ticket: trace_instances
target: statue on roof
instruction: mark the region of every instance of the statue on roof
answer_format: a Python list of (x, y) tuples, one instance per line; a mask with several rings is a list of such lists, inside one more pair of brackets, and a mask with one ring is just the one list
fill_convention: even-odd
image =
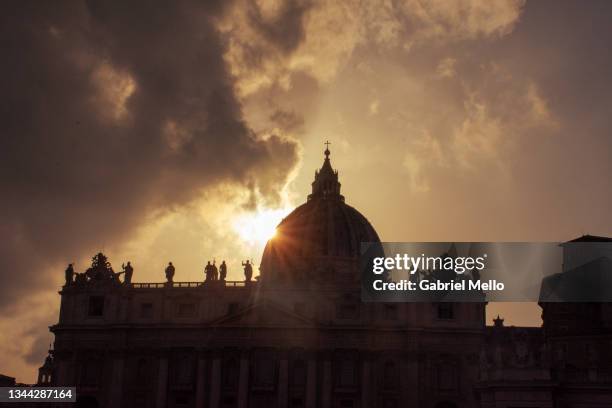
[(252, 279), (253, 272), (252, 263), (249, 262), (249, 260), (246, 260), (246, 264), (245, 262), (242, 262), (242, 266), (244, 266), (244, 270), (245, 280), (246, 282), (250, 282)]
[(226, 266), (225, 260), (223, 260), (219, 268), (220, 278), (221, 281), (225, 281), (226, 280), (227, 272), (227, 264)]
[(218, 269), (215, 263), (217, 261), (213, 260), (212, 268), (212, 272), (213, 280), (216, 281), (217, 281), (219, 276)]
[(204, 269), (205, 275), (205, 282), (209, 282), (213, 280), (213, 277), (212, 266), (209, 260), (207, 263), (207, 264)]
[(75, 273), (72, 262), (70, 263), (66, 269), (65, 272), (65, 285), (68, 286), (72, 284), (73, 282), (74, 277)]
[(115, 280), (116, 276), (114, 272), (110, 263), (107, 258), (104, 254), (100, 252), (92, 258), (92, 265), (85, 273), (87, 277), (91, 280), (101, 281), (102, 280)]
[(127, 265), (122, 264), (123, 271), (119, 274), (123, 273), (125, 274), (123, 283), (130, 286), (133, 273), (133, 268), (131, 265), (130, 260), (129, 262), (128, 260)]
[(172, 283), (175, 272), (175, 268), (172, 263), (173, 262), (169, 262), (167, 268), (166, 266), (165, 272), (166, 278), (168, 283)]

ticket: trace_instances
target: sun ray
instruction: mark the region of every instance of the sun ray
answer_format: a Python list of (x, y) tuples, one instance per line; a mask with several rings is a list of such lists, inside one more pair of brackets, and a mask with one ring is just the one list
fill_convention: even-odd
[(291, 211), (290, 207), (272, 209), (270, 208), (259, 209), (253, 212), (247, 212), (236, 217), (232, 226), (237, 235), (246, 243), (252, 245), (264, 245), (269, 239), (273, 238), (276, 232), (276, 227), (281, 220)]

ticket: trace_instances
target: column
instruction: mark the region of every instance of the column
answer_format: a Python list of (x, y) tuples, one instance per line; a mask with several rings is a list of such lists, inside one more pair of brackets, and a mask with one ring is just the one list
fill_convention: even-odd
[(239, 379), (238, 402), (238, 408), (247, 408), (248, 404), (248, 391), (249, 383), (248, 385), (249, 373), (249, 356), (247, 351), (243, 351), (241, 354), (239, 373)]
[(212, 369), (210, 381), (211, 385), (210, 394), (210, 408), (219, 408), (220, 397), (221, 375), (221, 360), (219, 355), (214, 355), (212, 362)]
[(196, 379), (196, 408), (203, 408), (205, 403), (205, 385), (206, 377), (205, 379), (206, 361), (205, 356), (199, 352), (197, 364)]
[(278, 407), (281, 408), (287, 408), (288, 404), (288, 369), (289, 371), (287, 355), (284, 352), (280, 362), (279, 371)]
[(306, 392), (306, 408), (316, 408), (317, 402), (317, 390), (316, 367), (316, 354), (312, 352), (309, 356), (307, 367)]
[(168, 372), (168, 358), (165, 356), (161, 356), (159, 362), (159, 363), (157, 393), (156, 408), (165, 408), (167, 401)]
[(370, 367), (370, 357), (368, 353), (364, 351), (364, 356), (362, 364), (361, 389), (362, 387), (361, 400), (361, 407), (367, 408), (371, 406), (370, 401), (371, 396), (370, 395), (371, 380)]
[(322, 404), (323, 408), (331, 408), (332, 398), (332, 370), (331, 355), (328, 353), (326, 353), (323, 362), (323, 372), (322, 395)]
[(399, 357), (400, 365), (400, 374), (401, 406), (419, 406), (419, 391), (420, 387), (419, 364), (419, 354), (415, 346), (410, 345), (408, 351), (403, 352)]
[(117, 356), (113, 358), (112, 365), (112, 370), (111, 385), (109, 403), (110, 406), (119, 408), (121, 406), (122, 398), (123, 372), (124, 364), (124, 360), (122, 356)]

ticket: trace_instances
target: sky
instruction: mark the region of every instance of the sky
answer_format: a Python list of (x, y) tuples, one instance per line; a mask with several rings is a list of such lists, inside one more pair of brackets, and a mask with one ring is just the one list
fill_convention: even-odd
[[(264, 243), (277, 221), (306, 199), (315, 170), (322, 164), (323, 141), (329, 140), (333, 167), (339, 170), (345, 200), (368, 217), (383, 241), (563, 241), (586, 233), (612, 236), (612, 139), (608, 120), (612, 115), (612, 62), (608, 39), (612, 37), (612, 2), (487, 0), (305, 1), (214, 0), (205, 2), (3, 2), (0, 6), (1, 89), (0, 108), (0, 221), (0, 372), (31, 383), (52, 341), (48, 326), (58, 321), (59, 290), (67, 263), (74, 262), (76, 271), (86, 270), (94, 253), (103, 250), (117, 270), (129, 259), (134, 266), (134, 281), (162, 281), (168, 260), (176, 264), (176, 280), (201, 281), (206, 260), (228, 260), (230, 279), (241, 279), (240, 260), (251, 259), (258, 263)], [(489, 318), (501, 313), (507, 324), (540, 325), (540, 310), (535, 304), (489, 304)]]

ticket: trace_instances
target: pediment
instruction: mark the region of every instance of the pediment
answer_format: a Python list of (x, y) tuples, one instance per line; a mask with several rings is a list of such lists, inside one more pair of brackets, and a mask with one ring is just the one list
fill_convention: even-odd
[(269, 301), (261, 301), (242, 310), (238, 311), (234, 314), (226, 316), (211, 323), (211, 326), (220, 327), (310, 327), (314, 326), (314, 322), (307, 318), (297, 314)]

